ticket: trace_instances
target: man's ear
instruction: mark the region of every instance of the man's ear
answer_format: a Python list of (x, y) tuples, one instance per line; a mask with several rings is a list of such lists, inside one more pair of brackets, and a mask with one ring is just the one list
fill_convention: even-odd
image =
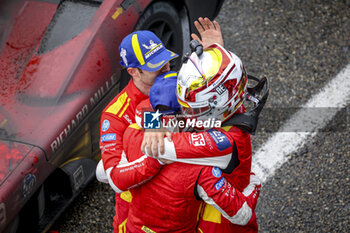
[(132, 78), (140, 78), (141, 76), (140, 77), (140, 73), (138, 69), (139, 68), (127, 68), (127, 71)]

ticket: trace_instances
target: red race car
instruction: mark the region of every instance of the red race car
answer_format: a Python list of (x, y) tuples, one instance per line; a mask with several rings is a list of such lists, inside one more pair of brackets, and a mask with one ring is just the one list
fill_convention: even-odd
[[(39, 1), (7, 0), (0, 3), (0, 170), (0, 232), (45, 232), (59, 215), (95, 175), (95, 167), (100, 157), (99, 145), (99, 116), (105, 106), (128, 82), (129, 78), (120, 66), (118, 48), (121, 39), (134, 30), (145, 29), (151, 30), (159, 36), (167, 47), (181, 55), (188, 49), (190, 34), (194, 29), (193, 21), (200, 16), (216, 17), (224, 0), (186, 0), (162, 1), (140, 0), (107, 0), (101, 1), (43, 0)], [(179, 66), (179, 59), (172, 66)]]

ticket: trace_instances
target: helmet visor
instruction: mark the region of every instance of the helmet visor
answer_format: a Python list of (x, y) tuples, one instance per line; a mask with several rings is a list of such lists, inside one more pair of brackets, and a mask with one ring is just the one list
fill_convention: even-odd
[(184, 116), (188, 118), (195, 118), (203, 115), (209, 113), (211, 109), (210, 106), (207, 106), (199, 108), (187, 108), (183, 106), (181, 106), (181, 109)]

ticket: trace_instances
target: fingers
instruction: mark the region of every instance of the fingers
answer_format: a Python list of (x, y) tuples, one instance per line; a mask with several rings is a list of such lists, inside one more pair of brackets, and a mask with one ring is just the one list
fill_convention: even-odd
[(172, 142), (172, 133), (167, 131), (166, 134), (167, 140), (170, 142)]
[(150, 139), (144, 136), (143, 139), (142, 143), (141, 144), (141, 152), (144, 154), (146, 154), (146, 145), (148, 145), (148, 140)]
[(194, 24), (196, 28), (200, 34), (203, 32), (204, 32), (204, 28), (202, 27), (201, 23), (198, 22), (201, 20), (203, 20), (201, 17), (198, 19), (199, 21), (195, 21)]
[[(164, 143), (164, 139), (165, 133), (163, 132), (145, 132), (143, 140), (141, 145), (141, 149), (142, 153), (152, 157), (156, 158), (159, 156), (159, 152), (161, 154), (164, 154), (165, 148)], [(166, 134), (167, 136), (168, 138), (168, 134)]]
[(213, 24), (211, 20), (210, 19), (206, 17), (206, 19), (205, 17), (202, 23), (201, 21), (203, 28), (205, 28), (206, 30), (215, 29)]
[(160, 134), (162, 135), (156, 135), (158, 136), (157, 141), (157, 147), (156, 149), (157, 155), (154, 156), (158, 157), (158, 145), (159, 147), (159, 152), (160, 154), (164, 154), (164, 134)]
[[(203, 19), (201, 16), (198, 20), (201, 26), (202, 30), (216, 30), (217, 28), (215, 24), (215, 22), (216, 22), (217, 26), (219, 24), (215, 21), (213, 22), (208, 18), (206, 17)], [(198, 31), (198, 28), (196, 24), (197, 20), (195, 23), (197, 29)]]
[(152, 141), (151, 139), (147, 142), (146, 142), (144, 151), (147, 153), (144, 153), (150, 156), (153, 157), (152, 146)]
[(196, 20), (195, 25), (198, 31), (201, 33), (202, 32), (198, 30), (198, 27), (199, 27), (203, 30), (201, 31), (209, 30), (209, 26), (207, 20), (205, 20), (209, 18), (202, 19), (204, 18), (200, 17), (198, 19), (198, 23), (200, 26), (197, 27), (196, 22), (197, 22)]
[(191, 35), (192, 39), (199, 41), (201, 43), (203, 42), (201, 40), (196, 34), (192, 33)]
[(142, 153), (147, 155), (149, 156), (153, 156), (152, 149), (152, 145), (154, 140), (154, 136), (153, 134), (149, 132), (145, 132), (142, 143), (141, 144), (141, 151)]
[(217, 21), (214, 20), (213, 22), (216, 30), (221, 32), (221, 28)]
[(158, 143), (152, 142), (151, 148), (152, 150), (152, 156), (153, 158), (157, 158), (158, 156)]
[(205, 31), (208, 30), (214, 30), (221, 31), (221, 28), (217, 21), (211, 21), (209, 18), (205, 17), (204, 19), (201, 17), (199, 17), (197, 21), (194, 22), (194, 24), (196, 28), (200, 34)]

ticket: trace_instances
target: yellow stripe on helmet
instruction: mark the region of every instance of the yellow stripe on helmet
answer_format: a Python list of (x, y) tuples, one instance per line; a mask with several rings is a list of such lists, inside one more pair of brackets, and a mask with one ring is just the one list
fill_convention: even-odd
[(141, 50), (138, 39), (137, 34), (134, 34), (132, 37), (132, 47), (134, 51), (135, 55), (138, 60), (140, 64), (140, 65), (144, 65), (145, 63)]
[(186, 108), (190, 108), (190, 106), (189, 105), (178, 98), (177, 99), (180, 105)]
[(211, 63), (212, 63), (206, 71), (204, 75), (205, 75), (206, 80), (209, 82), (218, 72), (222, 63), (222, 54), (219, 49), (213, 48), (211, 49), (205, 50), (205, 52), (208, 52), (212, 59)]

